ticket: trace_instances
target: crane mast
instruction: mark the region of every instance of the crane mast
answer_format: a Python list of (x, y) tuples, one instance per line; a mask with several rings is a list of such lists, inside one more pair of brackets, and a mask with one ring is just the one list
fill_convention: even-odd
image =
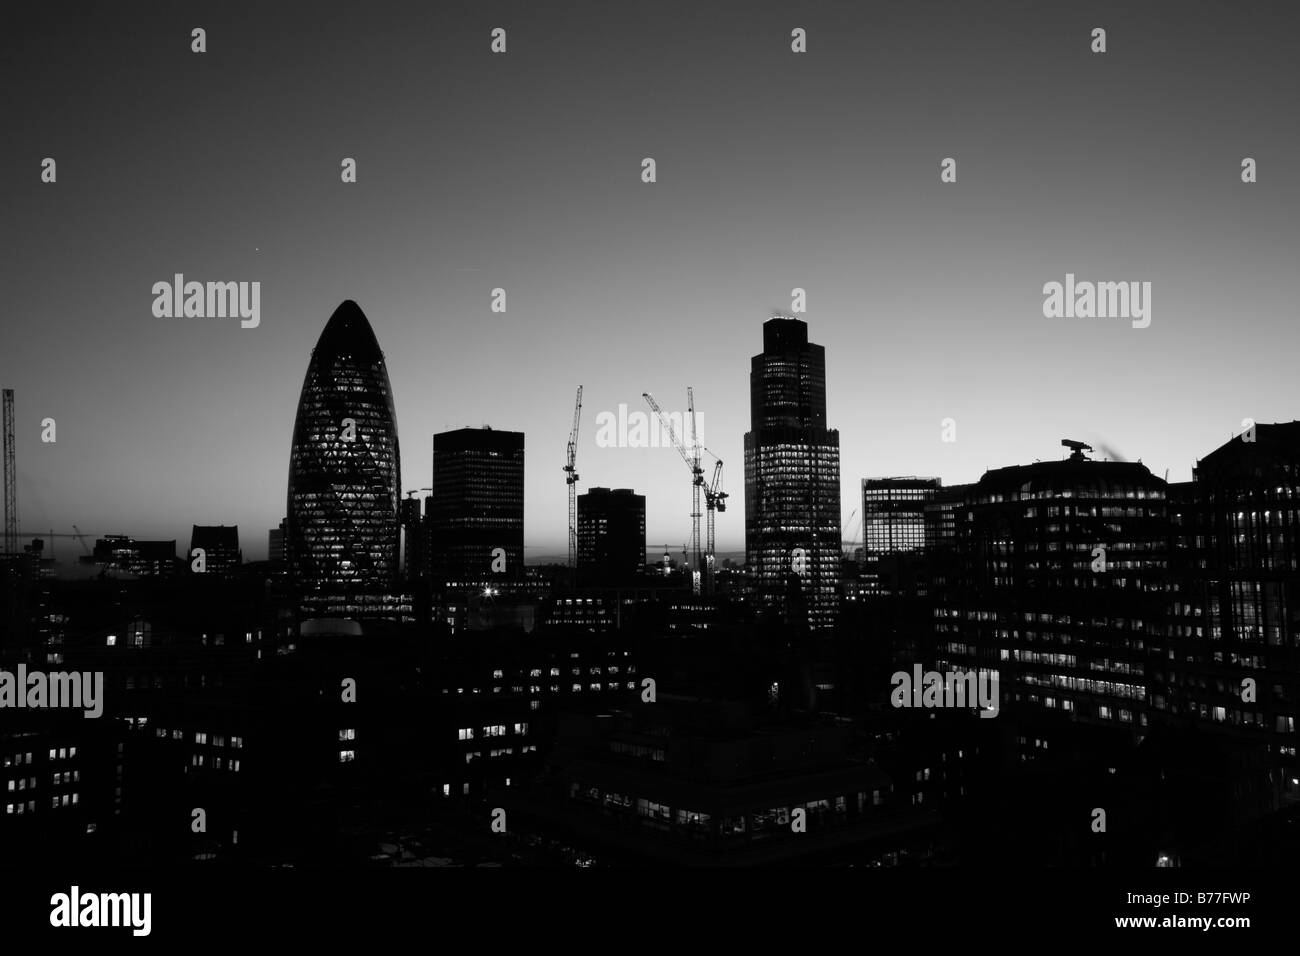
[(701, 535), (700, 520), (703, 515), (701, 508), (701, 497), (708, 497), (701, 460), (702, 447), (698, 437), (692, 387), (688, 389), (688, 410), (691, 444), (689, 449), (677, 434), (671, 421), (650, 392), (643, 393), (643, 397), (655, 413), (673, 445), (691, 472), (692, 487), (691, 534), (690, 544), (692, 563), (692, 588), (697, 594), (701, 589), (701, 577), (709, 577), (701, 553)]
[(4, 496), (4, 552), (9, 553), (18, 553), (18, 526), (16, 490), (15, 437), (14, 410), (14, 391), (10, 389), (3, 389), (3, 474)]
[(723, 461), (715, 456), (715, 463), (711, 480), (704, 488), (707, 520), (706, 545), (706, 593), (713, 594), (716, 563), (715, 513), (725, 511), (728, 494), (722, 490)]
[(577, 529), (576, 484), (579, 478), (576, 468), (576, 457), (583, 389), (580, 384), (577, 389), (571, 430), (567, 446), (566, 464), (563, 469), (568, 490), (568, 563), (570, 571), (570, 586), (576, 584), (577, 552)]

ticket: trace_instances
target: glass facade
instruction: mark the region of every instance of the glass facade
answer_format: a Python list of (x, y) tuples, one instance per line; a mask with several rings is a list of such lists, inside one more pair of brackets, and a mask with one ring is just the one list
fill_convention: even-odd
[(597, 488), (577, 497), (577, 521), (578, 563), (584, 582), (613, 584), (635, 582), (644, 575), (646, 550), (645, 497), (627, 489)]
[[(485, 428), (462, 428), (433, 436), (433, 490), (427, 514), (430, 536), (430, 556), (436, 584), (521, 580), (524, 572), (524, 495), (525, 437), (523, 433)], [(499, 552), (504, 551), (504, 570)]]
[(1127, 728), (1136, 735), (1147, 724), (1148, 660), (1160, 641), (1160, 623), (1166, 596), (1168, 560), (1166, 485), (1141, 464), (1071, 460), (990, 470), (969, 492), (958, 517), (956, 575), (935, 604), (935, 630), (941, 669), (984, 669), (1001, 674), (1003, 707), (1055, 710), (1082, 722)]
[(368, 320), (356, 303), (348, 299), (335, 310), (314, 349), (301, 391), (292, 443), (289, 475), (286, 556), (294, 582), (305, 591), (385, 592), (392, 588), (398, 567), (400, 458), (393, 397), (384, 359)]
[(751, 362), (751, 430), (745, 436), (746, 562), (758, 606), (783, 609), (788, 621), (805, 618), (811, 630), (832, 628), (838, 611), (841, 548), (839, 434), (826, 426), (825, 348), (808, 342), (806, 322), (779, 316), (764, 323), (764, 351)]

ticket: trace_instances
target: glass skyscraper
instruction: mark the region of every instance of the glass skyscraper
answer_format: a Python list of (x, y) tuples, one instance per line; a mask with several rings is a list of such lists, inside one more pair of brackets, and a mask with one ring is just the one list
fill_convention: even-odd
[(763, 349), (751, 362), (751, 429), (745, 436), (746, 562), (758, 607), (782, 612), (792, 624), (806, 622), (813, 631), (832, 628), (837, 614), (841, 551), (839, 434), (826, 426), (825, 348), (809, 342), (806, 322), (791, 317), (775, 317), (765, 322)]
[(398, 567), (400, 458), (393, 397), (384, 358), (368, 320), (356, 303), (347, 299), (332, 314), (312, 354), (301, 391), (293, 436), (289, 471), (286, 557), (294, 584), (306, 592), (383, 593), (392, 590)]

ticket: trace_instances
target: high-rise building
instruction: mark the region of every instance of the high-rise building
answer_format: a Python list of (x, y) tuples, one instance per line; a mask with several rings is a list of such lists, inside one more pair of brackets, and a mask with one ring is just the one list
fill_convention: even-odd
[(646, 498), (630, 489), (613, 489), (594, 487), (577, 497), (577, 521), (578, 565), (582, 582), (589, 584), (624, 584), (638, 581), (644, 576), (646, 547)]
[(889, 567), (891, 562), (915, 560), (926, 546), (926, 507), (934, 498), (941, 486), (941, 479), (918, 477), (863, 478), (862, 483), (863, 586), (866, 591), (892, 590), (890, 580), (899, 577), (898, 571)]
[(524, 570), (524, 433), (483, 428), (461, 428), (433, 436), (433, 492), (426, 516), (430, 535), (430, 564), (436, 586), (520, 580)]
[(751, 363), (751, 429), (745, 436), (746, 549), (748, 570), (759, 608), (779, 610), (791, 621), (804, 617), (812, 630), (832, 628), (837, 615), (841, 549), (839, 434), (826, 426), (825, 348), (809, 342), (806, 322), (788, 317), (775, 317), (764, 323), (764, 348)]
[(204, 573), (213, 574), (225, 574), (237, 570), (242, 562), (242, 554), (240, 550), (237, 526), (196, 526), (192, 526), (192, 535), (188, 557), (191, 568), (196, 557), (194, 549), (202, 549), (205, 569)]
[(268, 532), (268, 561), (282, 563), (285, 559), (285, 537), (287, 522), (287, 518), (281, 521), (278, 527)]
[(300, 395), (290, 457), (286, 554), (292, 578), (303, 591), (375, 593), (391, 590), (398, 569), (400, 456), (393, 397), (384, 358), (368, 320), (357, 304), (347, 299), (332, 314), (312, 354)]
[(1168, 568), (1166, 484), (1139, 463), (1088, 460), (1078, 451), (1068, 459), (990, 470), (968, 492), (957, 516), (954, 578), (936, 591), (935, 636), (940, 669), (985, 670), (999, 674), (1001, 707), (1013, 715), (1057, 714), (1063, 719), (1140, 735), (1147, 724), (1148, 669), (1163, 639), (1162, 624)]
[(905, 551), (918, 551), (925, 547), (925, 504), (933, 499), (941, 484), (939, 478), (890, 477), (886, 478), (867, 478), (862, 480), (863, 547), (866, 555)]
[(1296, 738), (1300, 704), (1300, 422), (1257, 425), (1249, 434), (1228, 441), (1197, 462), (1192, 481), (1169, 486), (1173, 546), (1170, 563), (1174, 584), (1168, 594), (1167, 649), (1152, 661), (1151, 694), (1153, 711), (1163, 722), (1207, 728), (1218, 735), (1259, 743), (1268, 749), (1263, 788), (1271, 805), (1300, 802), (1300, 769)]
[(132, 575), (168, 577), (176, 573), (176, 540), (162, 541), (138, 541), (126, 535), (108, 535), (96, 541), (90, 560), (106, 569), (124, 571)]
[(425, 557), (427, 534), (421, 499), (409, 494), (400, 504), (400, 521), (403, 539), (403, 575), (408, 581), (425, 577)]

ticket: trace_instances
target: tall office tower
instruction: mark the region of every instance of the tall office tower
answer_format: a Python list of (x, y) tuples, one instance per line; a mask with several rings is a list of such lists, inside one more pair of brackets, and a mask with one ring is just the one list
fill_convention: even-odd
[(306, 593), (384, 593), (390, 591), (398, 569), (400, 456), (393, 397), (384, 358), (368, 320), (355, 302), (347, 299), (332, 314), (312, 354), (300, 395), (290, 455), (286, 555), (292, 580)]
[(1001, 711), (1041, 722), (1054, 713), (1062, 721), (1113, 729), (1131, 737), (1146, 733), (1149, 666), (1160, 646), (1168, 569), (1166, 484), (1140, 463), (1092, 461), (1077, 451), (1069, 459), (989, 470), (968, 492), (956, 524), (956, 580), (934, 588), (936, 651), (939, 669), (998, 671)]
[(1152, 703), (1162, 723), (1193, 727), (1267, 750), (1254, 791), (1265, 808), (1300, 802), (1300, 762), (1297, 758), (1297, 724), (1300, 720), (1300, 422), (1256, 425), (1250, 440), (1232, 439), (1198, 461), (1191, 482), (1170, 485), (1170, 509), (1173, 528), (1172, 587), (1168, 595), (1167, 650), (1152, 661)]
[(400, 518), (403, 540), (403, 575), (408, 580), (416, 580), (426, 576), (425, 558), (427, 536), (421, 498), (408, 495), (400, 503)]
[(462, 428), (433, 436), (433, 491), (427, 517), (430, 533), (430, 562), (435, 586), (476, 585), (487, 582), (522, 580), (524, 569), (524, 433), (481, 428)]
[(239, 545), (237, 526), (192, 526), (192, 535), (187, 559), (192, 569), (196, 560), (195, 549), (203, 549), (204, 573), (213, 574), (225, 574), (237, 570), (242, 562), (242, 555)]
[(746, 564), (759, 608), (781, 611), (793, 624), (806, 611), (807, 625), (815, 631), (833, 628), (837, 616), (841, 549), (839, 434), (826, 426), (825, 348), (808, 342), (806, 322), (788, 317), (774, 317), (763, 324), (764, 349), (751, 362), (751, 429), (745, 436)]
[(893, 591), (900, 579), (912, 577), (905, 573), (901, 563), (918, 561), (926, 543), (925, 509), (942, 486), (939, 478), (885, 477), (862, 479), (863, 584), (867, 591)]
[(276, 529), (271, 529), (268, 533), (268, 561), (283, 563), (285, 559), (285, 539), (287, 523), (287, 518), (282, 520)]
[(611, 585), (636, 583), (644, 576), (646, 545), (646, 499), (632, 490), (595, 487), (577, 498), (577, 513), (578, 565), (582, 583)]

